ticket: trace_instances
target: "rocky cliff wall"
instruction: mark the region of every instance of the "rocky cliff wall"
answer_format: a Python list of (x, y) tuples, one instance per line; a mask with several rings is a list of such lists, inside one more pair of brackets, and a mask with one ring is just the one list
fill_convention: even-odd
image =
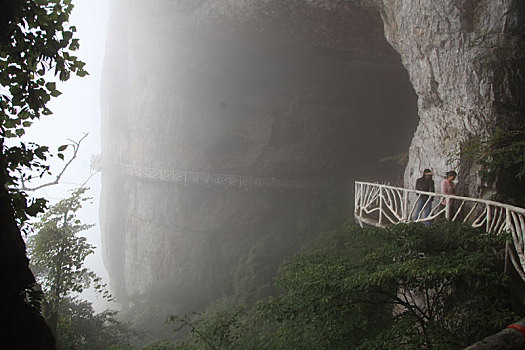
[[(237, 1), (116, 1), (112, 2), (103, 94), (103, 158), (137, 167), (190, 169), (208, 172), (315, 181), (329, 184), (323, 193), (280, 193), (226, 188), (183, 186), (124, 177), (115, 172), (104, 171), (101, 217), (105, 261), (114, 291), (121, 300), (164, 283), (174, 290), (185, 287), (199, 298), (229, 292), (237, 262), (260, 240), (273, 235), (297, 237), (326, 228), (349, 217), (348, 204), (352, 194), (342, 189), (356, 178), (368, 180), (394, 179), (393, 169), (378, 159), (407, 150), (417, 123), (417, 107), (420, 121), (412, 142), (405, 181), (409, 185), (424, 167), (432, 167), (439, 175), (448, 170), (446, 155), (471, 135), (488, 133), (497, 125), (519, 119), (522, 68), (517, 57), (521, 41), (518, 1), (489, 1), (483, 6), (467, 1), (383, 1)], [(475, 192), (479, 184), (475, 170), (461, 163), (461, 181), (471, 183), (470, 192)]]
[(403, 64), (409, 72), (411, 82), (418, 96), (419, 124), (410, 148), (410, 158), (405, 173), (405, 184), (413, 184), (424, 168), (431, 168), (442, 176), (449, 168), (459, 170), (459, 180), (463, 194), (476, 197), (489, 195), (491, 191), (482, 183), (476, 166), (456, 158), (452, 164), (447, 164), (450, 154), (460, 149), (463, 142), (477, 135), (485, 136), (491, 134), (496, 127), (515, 126), (523, 122), (525, 84), (524, 75), (524, 25), (525, 5), (523, 1), (505, 0), (501, 1), (489, 0), (476, 1), (470, 0), (420, 1), (387, 0), (381, 1), (380, 8), (383, 19), (386, 37), (402, 58)]

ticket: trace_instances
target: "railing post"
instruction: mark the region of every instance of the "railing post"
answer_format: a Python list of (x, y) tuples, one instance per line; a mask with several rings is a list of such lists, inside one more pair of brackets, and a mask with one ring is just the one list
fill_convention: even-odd
[(404, 220), (408, 222), (409, 220), (409, 215), (408, 210), (409, 206), (408, 201), (408, 191), (407, 191), (403, 189), (403, 216), (402, 216)]
[(450, 202), (451, 204), (450, 198), (446, 198), (445, 196), (445, 216), (446, 220), (450, 220)]
[(360, 188), (360, 205), (359, 210), (360, 208), (359, 216), (362, 217), (363, 213), (364, 199), (364, 195), (365, 185), (363, 184), (359, 184)]
[[(359, 205), (361, 197), (361, 196), (358, 190), (358, 186), (359, 186), (357, 182), (355, 182), (354, 185), (354, 215), (357, 215), (360, 205)], [(359, 197), (358, 195), (359, 193)]]
[(383, 208), (382, 191), (382, 187), (379, 187), (379, 220), (378, 222), (380, 226), (382, 223), (382, 214)]
[(506, 225), (505, 230), (510, 233), (511, 227), (511, 222), (510, 211), (507, 207), (506, 210)]
[(486, 232), (490, 234), (489, 230), (491, 225), (490, 226), (492, 218), (490, 206), (487, 202), (486, 207), (487, 212), (486, 221)]

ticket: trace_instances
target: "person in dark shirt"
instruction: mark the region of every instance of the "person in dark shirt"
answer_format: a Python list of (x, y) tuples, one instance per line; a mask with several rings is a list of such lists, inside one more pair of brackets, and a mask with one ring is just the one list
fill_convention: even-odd
[[(414, 215), (414, 220), (425, 218), (430, 214), (433, 198), (423, 194), (418, 194), (419, 197), (417, 202), (416, 209)], [(435, 192), (434, 182), (432, 178), (433, 172), (429, 169), (425, 169), (421, 178), (416, 179), (416, 190), (420, 191), (431, 192)], [(430, 226), (430, 221), (428, 220), (423, 222), (426, 226)]]

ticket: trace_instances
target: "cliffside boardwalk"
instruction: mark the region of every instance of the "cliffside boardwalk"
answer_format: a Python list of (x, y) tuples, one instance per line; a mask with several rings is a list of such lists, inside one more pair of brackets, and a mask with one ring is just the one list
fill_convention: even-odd
[[(365, 224), (381, 227), (391, 224), (413, 222), (423, 222), (440, 218), (445, 218), (449, 220), (467, 223), (476, 228), (481, 228), (492, 234), (500, 234), (508, 231), (512, 237), (512, 246), (507, 244), (506, 253), (520, 276), (525, 282), (525, 209), (501, 203), (487, 200), (426, 192), (374, 183), (355, 182), (354, 216), (361, 226)], [(423, 195), (428, 196), (426, 203), (431, 206), (430, 214), (426, 217), (422, 217), (423, 210), (414, 218), (417, 200)], [(445, 205), (439, 205), (445, 200)]]
[(141, 180), (191, 185), (220, 186), (238, 187), (246, 189), (261, 189), (300, 192), (316, 193), (322, 186), (322, 183), (317, 182), (287, 179), (281, 179), (273, 177), (258, 177), (241, 175), (213, 173), (181, 169), (165, 169), (149, 167), (143, 167), (107, 160), (96, 156), (92, 161), (91, 167), (98, 171), (108, 171), (112, 173)]

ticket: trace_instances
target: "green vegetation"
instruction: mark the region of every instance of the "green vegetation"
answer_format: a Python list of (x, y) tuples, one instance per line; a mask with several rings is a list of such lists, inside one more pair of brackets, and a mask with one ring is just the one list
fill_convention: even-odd
[[(47, 201), (42, 198), (33, 198), (22, 189), (29, 180), (49, 174), (49, 166), (45, 163), (50, 154), (48, 147), (20, 140), (29, 126), (42, 115), (49, 115), (48, 101), (60, 94), (56, 86), (57, 80), (66, 81), (73, 73), (81, 77), (87, 75), (83, 63), (73, 54), (79, 47), (78, 39), (74, 38), (75, 28), (67, 24), (73, 7), (71, 0), (11, 0), (2, 2), (0, 13), (0, 193), (0, 206), (2, 226), (2, 244), (0, 248), (0, 273), (2, 280), (0, 295), (3, 301), (0, 312), (3, 316), (0, 321), (2, 346), (8, 348), (54, 348), (54, 338), (39, 314), (40, 295), (33, 290), (34, 277), (29, 269), (20, 229), (28, 233), (25, 223), (28, 219), (35, 217), (45, 209)], [(56, 155), (63, 159), (62, 146)]]
[[(71, 0), (49, 0), (29, 1), (15, 0), (9, 2), (1, 23), (3, 30), (0, 35), (0, 110), (0, 147), (1, 151), (0, 164), (19, 224), (43, 211), (47, 201), (42, 198), (32, 198), (22, 189), (23, 183), (49, 173), (49, 167), (45, 162), (50, 155), (48, 147), (26, 142), (20, 142), (20, 138), (31, 124), (42, 115), (53, 114), (46, 105), (51, 99), (61, 94), (56, 87), (56, 80), (65, 81), (73, 74), (82, 77), (88, 74), (84, 69), (85, 64), (72, 54), (79, 48), (79, 41), (74, 36), (76, 28), (67, 24), (74, 5)], [(58, 156), (63, 159), (64, 145), (58, 151)]]
[(478, 160), (482, 167), (481, 174), (488, 182), (495, 182), (499, 174), (503, 171), (512, 171), (514, 176), (521, 179), (525, 177), (525, 126), (520, 130), (504, 130), (499, 128), (488, 138), (475, 137), (464, 143), (462, 151), (459, 155), (465, 155), (473, 159)]
[(96, 314), (90, 302), (70, 298), (66, 298), (61, 305), (59, 311), (59, 323), (57, 336), (57, 340), (59, 349), (74, 349), (91, 350), (110, 349), (117, 350), (132, 349), (130, 342), (141, 335), (117, 319), (117, 312), (108, 310)]
[(525, 205), (525, 125), (519, 129), (505, 130), (499, 128), (488, 138), (474, 137), (465, 142), (461, 147), (461, 151), (451, 156), (453, 158), (458, 158), (462, 161), (471, 162), (477, 162), (481, 167), (480, 174), (483, 180), (491, 185), (495, 185), (498, 193), (497, 200), (521, 206)]
[(100, 283), (100, 278), (92, 271), (85, 267), (85, 258), (94, 252), (94, 246), (88, 243), (85, 237), (78, 235), (94, 225), (82, 224), (76, 217), (77, 212), (88, 198), (83, 198), (82, 195), (86, 192), (86, 188), (75, 190), (71, 197), (60, 201), (55, 205), (48, 209), (39, 222), (34, 226), (36, 233), (28, 238), (28, 252), (31, 262), (31, 267), (46, 297), (43, 303), (43, 312), (53, 332), (57, 334), (57, 328), (59, 309), (66, 298), (71, 297), (72, 293), (80, 293), (94, 283), (96, 290), (103, 291), (103, 287)]
[[(417, 224), (393, 226), (387, 229), (364, 229), (351, 225), (330, 233), (326, 233), (310, 244), (304, 252), (291, 259), (281, 267), (276, 283), (281, 292), (278, 296), (265, 298), (250, 306), (226, 304), (204, 313), (170, 317), (169, 322), (180, 332), (189, 332), (186, 338), (171, 346), (172, 349), (339, 349), (344, 348), (367, 349), (459, 349), (497, 331), (517, 319), (502, 269), (502, 257), (497, 253), (503, 251), (505, 239), (480, 233), (470, 227), (448, 222), (427, 227)], [(171, 348), (164, 342), (159, 349)]]
[(35, 234), (30, 236), (28, 240), (28, 251), (31, 262), (31, 266), (44, 295), (42, 302), (42, 312), (57, 339), (57, 344), (60, 349), (102, 349), (113, 344), (126, 343), (137, 334), (116, 320), (116, 312), (108, 311), (96, 314), (90, 303), (76, 299), (74, 295), (82, 292), (91, 285), (106, 298), (110, 297), (99, 277), (85, 266), (85, 259), (94, 252), (94, 248), (80, 233), (88, 229), (94, 225), (83, 224), (75, 217), (78, 211), (89, 198), (83, 197), (88, 188), (81, 188), (74, 191), (70, 197), (60, 201), (47, 210), (38, 223), (34, 225)]
[[(427, 228), (421, 225), (400, 225), (385, 229), (363, 229), (353, 226), (325, 234), (281, 267), (274, 286), (269, 283), (275, 272), (275, 245), (286, 251), (295, 244), (282, 244), (280, 235), (258, 242), (242, 261), (235, 278), (234, 295), (215, 304), (205, 313), (170, 317), (169, 322), (184, 338), (173, 344), (163, 340), (147, 345), (144, 349), (330, 349), (350, 348), (363, 349), (453, 349), (460, 348), (498, 330), (518, 318), (502, 272), (502, 256), (503, 238), (482, 234), (468, 227), (449, 222)], [(73, 26), (67, 25), (73, 6), (71, 0), (11, 0), (2, 12), (0, 26), (0, 158), (2, 189), (7, 188), (20, 225), (44, 211), (46, 199), (32, 198), (22, 189), (24, 182), (51, 172), (45, 162), (50, 155), (48, 147), (19, 141), (33, 121), (52, 113), (46, 106), (51, 99), (60, 95), (55, 83), (69, 79), (71, 75), (85, 76), (84, 64), (73, 54), (80, 46)], [(49, 209), (28, 241), (32, 266), (45, 296), (42, 302), (37, 293), (26, 294), (26, 298), (34, 307), (40, 307), (57, 336), (60, 349), (131, 349), (130, 340), (138, 335), (118, 321), (114, 312), (108, 311), (96, 314), (90, 304), (72, 297), (93, 283), (100, 292), (104, 289), (98, 277), (84, 266), (85, 259), (94, 249), (78, 234), (91, 226), (78, 221), (75, 216), (84, 201), (84, 190), (77, 190), (72, 196)], [(525, 133), (521, 130), (506, 131), (498, 130), (490, 139), (474, 138), (466, 144), (460, 155), (479, 161), (487, 181), (512, 185), (499, 192), (513, 195), (510, 202), (525, 203), (518, 189), (524, 189), (522, 181), (525, 176)], [(8, 304), (24, 290), (1, 294)], [(9, 271), (5, 275), (7, 283), (18, 278), (20, 271)], [(57, 149), (57, 157), (63, 159), (67, 145)], [(17, 247), (5, 246), (3, 253)], [(239, 300), (248, 305), (238, 305)]]
[[(164, 324), (168, 315), (183, 315), (191, 311), (202, 311), (208, 307), (221, 310), (222, 305), (250, 304), (272, 295), (277, 295), (278, 291), (273, 281), (281, 264), (293, 255), (307, 241), (315, 237), (317, 232), (321, 231), (326, 227), (336, 227), (349, 210), (341, 210), (349, 204), (321, 197), (313, 202), (309, 197), (298, 204), (298, 197), (282, 196), (282, 202), (273, 207), (272, 223), (266, 223), (260, 231), (245, 233), (239, 231), (230, 236), (242, 235), (251, 236), (250, 243), (244, 245), (246, 253), (241, 255), (230, 264), (218, 266), (222, 273), (226, 270), (231, 279), (224, 279), (213, 288), (204, 288), (190, 279), (185, 283), (158, 282), (143, 293), (129, 296), (129, 306), (118, 316), (146, 335), (141, 342), (134, 344), (138, 347), (159, 340), (172, 341), (176, 338), (180, 338), (183, 332), (174, 335), (171, 326)], [(210, 254), (220, 253), (212, 250)]]

